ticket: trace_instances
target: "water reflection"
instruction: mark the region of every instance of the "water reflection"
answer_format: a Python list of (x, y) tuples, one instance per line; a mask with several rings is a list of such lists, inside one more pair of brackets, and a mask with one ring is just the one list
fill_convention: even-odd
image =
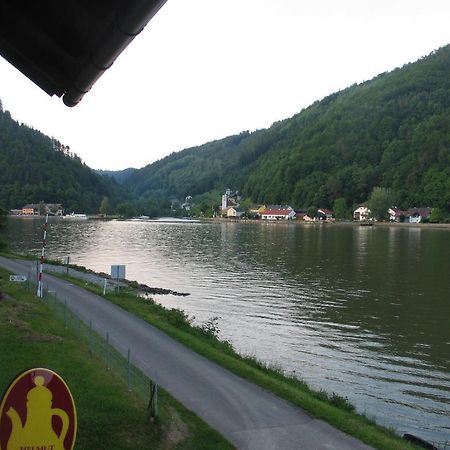
[[(59, 258), (71, 254), (73, 262), (107, 273), (111, 264), (122, 263), (127, 265), (127, 277), (155, 286), (191, 293), (187, 298), (165, 296), (158, 299), (168, 306), (182, 308), (200, 322), (218, 315), (222, 337), (233, 342), (237, 349), (301, 375), (314, 386), (347, 396), (362, 411), (403, 432), (415, 433), (429, 440), (443, 442), (449, 440), (450, 386), (450, 333), (449, 268), (450, 241), (448, 230), (343, 226), (297, 226), (293, 224), (244, 224), (229, 223), (207, 224), (181, 224), (126, 222), (86, 222), (78, 223), (56, 220), (51, 223), (48, 249), (51, 257)], [(17, 220), (10, 231), (17, 249), (40, 250), (40, 222), (35, 220)]]

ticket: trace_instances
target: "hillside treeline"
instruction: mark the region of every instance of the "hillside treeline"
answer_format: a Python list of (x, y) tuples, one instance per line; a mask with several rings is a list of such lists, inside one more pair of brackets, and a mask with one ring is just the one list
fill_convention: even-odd
[(113, 203), (119, 201), (124, 195), (119, 187), (111, 178), (98, 175), (82, 162), (78, 156), (70, 151), (70, 148), (32, 128), (13, 120), (9, 112), (0, 108), (0, 206), (7, 209), (16, 208), (21, 208), (27, 203), (38, 203), (42, 201), (49, 203), (62, 203), (66, 211), (98, 212), (102, 199), (108, 196)]

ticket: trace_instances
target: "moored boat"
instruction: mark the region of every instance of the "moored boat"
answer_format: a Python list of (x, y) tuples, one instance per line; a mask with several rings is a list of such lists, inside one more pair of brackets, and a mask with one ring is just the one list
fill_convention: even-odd
[(73, 213), (66, 215), (62, 217), (66, 219), (71, 219), (84, 220), (88, 219), (87, 215), (82, 213), (77, 213), (71, 212)]

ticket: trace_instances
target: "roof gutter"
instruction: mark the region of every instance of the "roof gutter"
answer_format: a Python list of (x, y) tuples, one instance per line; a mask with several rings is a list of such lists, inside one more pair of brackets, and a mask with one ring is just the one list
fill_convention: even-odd
[(64, 104), (70, 107), (77, 105), (94, 84), (107, 69), (110, 68), (118, 56), (143, 29), (164, 4), (168, 0), (129, 0), (123, 2), (121, 7), (116, 13), (115, 19), (109, 28), (105, 32), (99, 46), (92, 52), (89, 59), (78, 73), (71, 86), (63, 96), (63, 100)]

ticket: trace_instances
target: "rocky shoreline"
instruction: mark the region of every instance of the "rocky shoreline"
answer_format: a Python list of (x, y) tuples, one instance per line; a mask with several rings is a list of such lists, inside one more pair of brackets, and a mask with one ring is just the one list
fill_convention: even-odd
[(83, 266), (69, 265), (69, 269), (67, 266), (60, 265), (50, 261), (45, 264), (45, 272), (54, 272), (64, 274), (80, 279), (91, 282), (103, 287), (105, 283), (105, 278), (107, 281), (106, 286), (108, 290), (112, 290), (118, 286), (127, 286), (136, 290), (143, 294), (150, 295), (162, 295), (187, 296), (191, 295), (188, 293), (179, 292), (168, 289), (149, 286), (145, 284), (134, 281), (123, 279), (118, 281), (111, 279), (111, 275), (103, 272), (96, 272)]

